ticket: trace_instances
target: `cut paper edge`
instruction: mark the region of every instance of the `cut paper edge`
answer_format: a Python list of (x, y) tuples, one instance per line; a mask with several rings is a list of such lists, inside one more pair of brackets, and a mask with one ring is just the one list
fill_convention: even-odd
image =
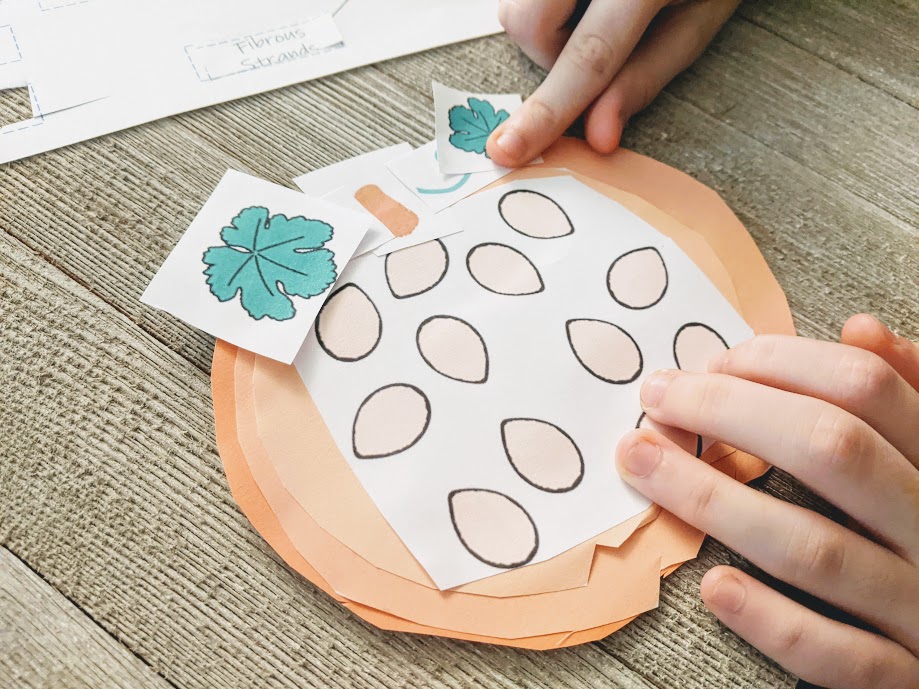
[[(685, 228), (705, 245), (718, 263), (728, 263), (728, 284), (745, 318), (756, 332), (794, 332), (785, 297), (748, 233), (715, 192), (676, 170), (623, 149), (609, 156), (598, 156), (580, 142), (563, 138), (546, 153), (546, 165), (529, 167), (499, 180), (500, 184), (521, 176), (532, 177), (559, 173), (548, 166), (561, 165), (588, 174), (585, 184), (608, 186), (589, 177), (597, 177), (645, 198), (639, 200), (651, 214), (670, 215), (692, 227), (704, 228), (704, 234)], [(583, 630), (522, 636), (514, 639), (471, 634), (437, 625), (420, 625), (403, 618), (413, 611), (396, 607), (389, 613), (333, 593), (330, 585), (308, 561), (299, 556), (248, 470), (236, 433), (236, 401), (233, 389), (227, 397), (227, 380), (235, 377), (235, 348), (219, 341), (214, 358), (214, 399), (219, 445), (233, 492), (244, 512), (279, 554), (298, 571), (363, 618), (383, 628), (543, 649), (573, 645), (605, 636), (634, 618), (635, 611), (626, 618)], [(625, 545), (624, 552), (631, 552), (644, 541), (660, 547), (661, 558), (655, 566), (656, 573), (665, 576), (696, 555), (704, 535), (663, 511), (654, 519), (653, 509), (624, 523), (637, 529), (631, 538), (594, 539), (605, 548), (596, 548), (587, 589), (601, 585), (595, 576), (603, 553)], [(717, 468), (743, 481), (760, 476), (769, 466), (760, 460), (717, 444), (704, 457)], [(439, 595), (473, 600), (477, 597), (456, 589)], [(532, 568), (524, 567), (473, 584), (500, 580), (510, 574)], [(489, 602), (488, 614), (500, 601)], [(541, 598), (538, 594), (522, 598)]]

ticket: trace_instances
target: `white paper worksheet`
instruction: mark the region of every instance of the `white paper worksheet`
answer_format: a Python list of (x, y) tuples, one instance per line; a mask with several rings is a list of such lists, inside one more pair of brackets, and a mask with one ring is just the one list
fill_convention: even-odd
[(349, 263), (294, 362), (337, 445), (386, 519), (440, 588), (447, 589), (513, 568), (547, 560), (642, 512), (649, 502), (622, 482), (613, 463), (616, 442), (640, 421), (639, 389), (644, 378), (662, 367), (698, 370), (712, 353), (752, 337), (752, 331), (699, 268), (670, 240), (627, 209), (569, 176), (516, 181), (462, 200), (453, 207), (464, 231), (388, 255), (385, 260), (369, 254)]
[[(0, 128), (0, 162), (7, 162), (159, 118), (307, 80), (429, 48), (500, 31), (495, 0), (386, 0), (262, 0), (256, 4), (225, 0), (82, 0), (78, 3), (50, 0), (15, 0), (49, 3), (44, 18), (58, 17), (59, 21), (23, 22), (16, 36), (38, 99), (50, 104), (32, 119)], [(0, 49), (9, 61), (13, 45), (0, 34)]]

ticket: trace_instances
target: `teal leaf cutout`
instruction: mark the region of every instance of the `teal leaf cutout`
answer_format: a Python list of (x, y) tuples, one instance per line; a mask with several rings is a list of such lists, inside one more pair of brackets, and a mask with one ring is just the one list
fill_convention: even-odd
[(242, 210), (220, 234), (225, 245), (207, 248), (202, 260), (208, 266), (204, 273), (211, 293), (221, 302), (231, 301), (239, 292), (242, 307), (255, 321), (267, 317), (280, 322), (294, 317), (296, 309), (288, 294), (308, 298), (321, 294), (335, 282), (337, 275), (333, 251), (321, 247), (333, 237), (333, 227), (325, 222), (300, 216), (289, 218), (282, 214), (270, 216), (267, 207), (249, 207)]
[(486, 155), (486, 143), (489, 136), (500, 124), (509, 118), (509, 113), (503, 109), (496, 112), (491, 103), (486, 100), (471, 97), (467, 99), (469, 107), (458, 105), (453, 107), (448, 111), (449, 125), (453, 132), (448, 139), (449, 143), (458, 149), (469, 152)]

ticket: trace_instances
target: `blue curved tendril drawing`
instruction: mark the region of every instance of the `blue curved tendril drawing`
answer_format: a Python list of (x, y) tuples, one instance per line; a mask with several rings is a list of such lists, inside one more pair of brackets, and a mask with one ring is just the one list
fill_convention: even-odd
[[(460, 189), (469, 179), (472, 173), (465, 173), (453, 186), (438, 189), (430, 188), (422, 188), (416, 187), (416, 191), (421, 194), (431, 195), (432, 194), (444, 194), (451, 193)], [(434, 153), (435, 161), (438, 160), (438, 155), (436, 149)]]

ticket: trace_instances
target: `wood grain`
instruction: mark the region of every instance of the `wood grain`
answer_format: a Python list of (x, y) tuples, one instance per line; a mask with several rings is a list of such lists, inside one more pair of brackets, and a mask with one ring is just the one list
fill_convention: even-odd
[(919, 45), (916, 40), (919, 30), (919, 3), (915, 0), (894, 0), (878, 3), (855, 0), (798, 0), (794, 2), (779, 0), (749, 0), (740, 5), (740, 15), (795, 45), (842, 69), (908, 104), (919, 107)]
[(126, 687), (141, 689), (167, 689), (170, 685), (129, 652), (127, 648), (97, 626), (59, 592), (46, 583), (5, 548), (0, 547), (0, 678), (0, 686), (21, 689), (119, 689)]
[[(718, 624), (698, 601), (698, 581), (707, 568), (722, 561), (748, 565), (716, 543), (706, 543), (699, 558), (664, 582), (661, 607), (601, 643), (556, 652), (534, 653), (380, 632), (360, 622), (287, 569), (251, 529), (232, 501), (214, 448), (208, 379), (212, 339), (138, 302), (141, 291), (229, 166), (287, 185), (293, 176), (402, 139), (418, 145), (432, 136), (430, 79), (492, 91), (532, 92), (542, 76), (505, 37), (494, 37), (448, 47), (172, 118), (0, 168), (0, 344), (0, 542), (83, 611), (82, 627), (103, 629), (164, 680), (177, 687), (540, 687), (784, 687), (795, 681)], [(746, 2), (707, 54), (629, 126), (624, 145), (686, 171), (719, 191), (745, 222), (789, 296), (799, 330), (803, 335), (834, 338), (846, 317), (859, 310), (874, 312), (908, 336), (919, 339), (919, 216), (915, 38), (919, 9), (916, 2)], [(830, 510), (781, 472), (772, 472), (762, 489), (831, 514)], [(40, 672), (56, 667), (52, 649), (29, 663), (0, 652), (11, 672)], [(35, 584), (5, 568), (3, 590)], [(38, 632), (24, 631), (18, 649), (47, 646)], [(0, 120), (13, 117), (22, 100), (0, 98)]]

